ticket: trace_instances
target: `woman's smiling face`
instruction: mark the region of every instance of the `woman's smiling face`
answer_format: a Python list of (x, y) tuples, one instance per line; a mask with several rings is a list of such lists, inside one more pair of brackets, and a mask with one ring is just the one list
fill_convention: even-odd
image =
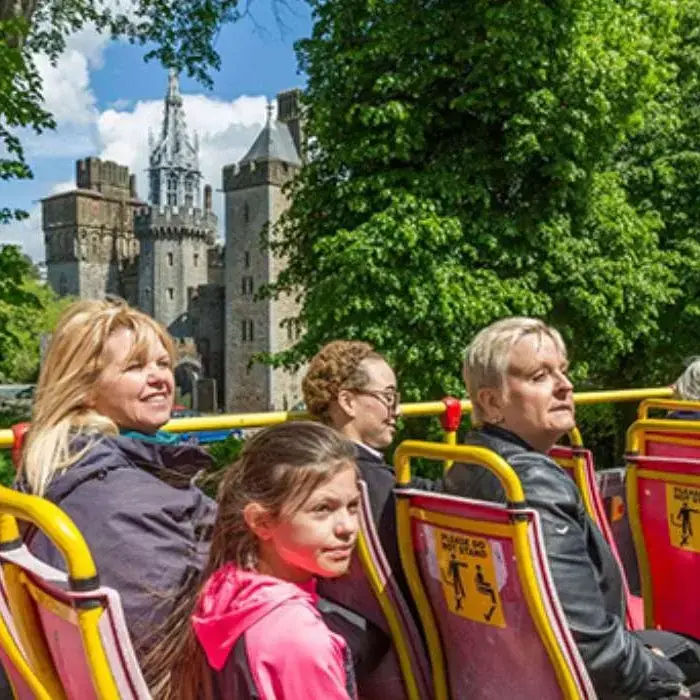
[(169, 420), (174, 399), (174, 378), (170, 356), (158, 337), (153, 333), (149, 341), (147, 352), (143, 358), (131, 358), (135, 335), (130, 329), (122, 327), (114, 331), (105, 342), (102, 357), (104, 367), (95, 385), (93, 406), (96, 411), (114, 421), (119, 428), (132, 429), (152, 434)]

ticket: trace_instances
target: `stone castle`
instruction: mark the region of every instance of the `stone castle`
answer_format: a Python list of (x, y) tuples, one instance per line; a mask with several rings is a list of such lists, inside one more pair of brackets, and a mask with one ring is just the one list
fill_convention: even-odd
[(262, 231), (273, 227), (289, 204), (282, 188), (302, 166), (302, 130), (297, 89), (277, 96), (277, 118), (273, 118), (271, 104), (268, 108), (267, 122), (243, 159), (222, 169), (225, 204), (225, 245), (216, 245), (217, 216), (212, 212), (212, 188), (202, 184), (197, 137), (188, 135), (177, 75), (171, 70), (160, 133), (156, 139), (149, 135), (148, 202), (138, 198), (135, 178), (125, 166), (91, 157), (76, 162), (76, 189), (42, 199), (42, 211), (48, 281), (57, 293), (86, 299), (117, 295), (162, 322), (180, 344), (181, 365), (175, 371), (181, 389), (209, 398), (194, 402), (204, 409), (224, 408), (228, 412), (289, 410), (302, 400), (297, 375), (252, 361), (256, 354), (284, 350), (295, 340), (283, 319), (294, 317), (299, 309), (292, 298), (257, 300), (257, 289), (275, 279), (283, 263), (259, 244)]

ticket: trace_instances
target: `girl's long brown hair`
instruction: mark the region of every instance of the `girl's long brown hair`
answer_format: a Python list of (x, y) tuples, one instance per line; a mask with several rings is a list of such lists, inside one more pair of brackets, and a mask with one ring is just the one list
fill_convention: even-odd
[(157, 634), (159, 639), (142, 663), (146, 679), (156, 700), (208, 700), (213, 697), (212, 673), (203, 651), (194, 634), (190, 619), (202, 589), (209, 577), (226, 563), (231, 562), (242, 568), (255, 569), (257, 562), (257, 540), (245, 523), (242, 510), (249, 503), (256, 502), (265, 508), (273, 518), (290, 517), (301, 507), (314, 490), (343, 470), (353, 466), (355, 457), (354, 446), (334, 430), (321, 424), (309, 422), (290, 422), (262, 430), (246, 442), (239, 459), (228, 468), (219, 486), (217, 515), (213, 532), (208, 562), (199, 576), (191, 576), (178, 595), (174, 610)]

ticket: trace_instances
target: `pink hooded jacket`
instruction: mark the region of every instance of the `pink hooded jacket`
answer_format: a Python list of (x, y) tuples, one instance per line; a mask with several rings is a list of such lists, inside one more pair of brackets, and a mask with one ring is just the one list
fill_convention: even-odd
[(303, 584), (296, 584), (226, 564), (207, 581), (192, 618), (194, 631), (216, 676), (216, 685), (221, 696), (245, 700), (249, 697), (265, 700), (307, 700), (312, 697), (331, 700), (352, 700), (356, 697), (350, 655), (344, 639), (327, 629), (316, 606), (315, 579)]

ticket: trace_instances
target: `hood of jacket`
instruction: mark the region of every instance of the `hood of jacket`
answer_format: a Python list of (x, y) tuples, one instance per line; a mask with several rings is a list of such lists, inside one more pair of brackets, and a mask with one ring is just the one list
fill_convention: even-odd
[(143, 469), (171, 486), (178, 488), (188, 488), (196, 475), (201, 471), (208, 468), (212, 463), (211, 457), (199, 447), (185, 443), (175, 445), (150, 443), (120, 435), (78, 436), (70, 447), (77, 452), (90, 445), (80, 459), (51, 483), (46, 496), (57, 504), (83, 482), (96, 478), (111, 470), (128, 467)]
[(227, 564), (212, 575), (206, 583), (198, 601), (192, 620), (194, 631), (206, 654), (209, 663), (215, 670), (221, 670), (238, 639), (254, 624), (279, 606), (290, 601), (295, 601), (307, 606), (320, 616), (316, 607), (317, 597), (315, 589), (316, 584), (313, 578), (302, 584), (296, 584), (255, 572), (240, 569), (233, 564)]

